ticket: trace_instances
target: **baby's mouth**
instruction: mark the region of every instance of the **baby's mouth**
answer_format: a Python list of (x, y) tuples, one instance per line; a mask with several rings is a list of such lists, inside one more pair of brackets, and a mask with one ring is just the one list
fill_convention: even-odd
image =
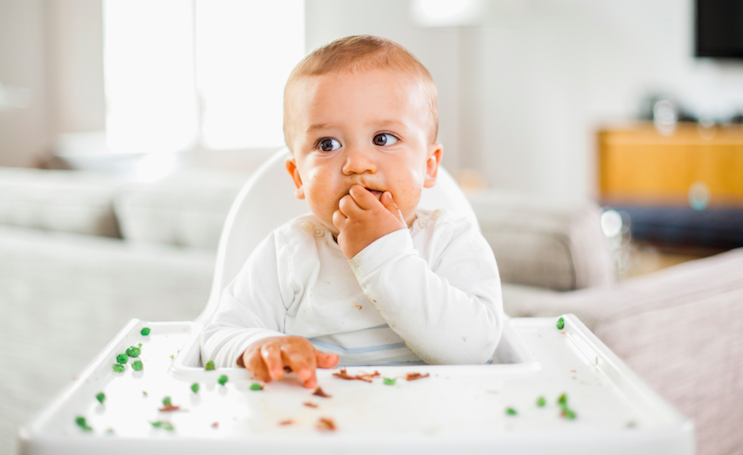
[(368, 191), (373, 195), (379, 200), (381, 201), (381, 198), (383, 193), (384, 192), (375, 190), (368, 188), (364, 188)]

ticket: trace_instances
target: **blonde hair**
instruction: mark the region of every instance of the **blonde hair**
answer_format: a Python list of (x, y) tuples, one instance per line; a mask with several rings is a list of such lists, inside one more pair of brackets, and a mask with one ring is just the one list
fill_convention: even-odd
[(437, 91), (429, 72), (414, 55), (402, 46), (385, 38), (369, 35), (356, 35), (338, 39), (315, 50), (303, 59), (291, 72), (284, 89), (283, 129), (287, 145), (291, 147), (288, 131), (288, 119), (291, 110), (290, 101), (297, 83), (303, 78), (337, 72), (356, 72), (380, 69), (396, 71), (413, 76), (419, 83), (428, 101), (428, 106), (431, 114), (432, 128), (431, 142), (435, 142), (438, 130)]

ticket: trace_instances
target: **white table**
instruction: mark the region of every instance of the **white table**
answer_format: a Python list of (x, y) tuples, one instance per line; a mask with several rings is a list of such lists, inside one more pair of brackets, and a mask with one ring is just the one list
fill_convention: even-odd
[[(155, 323), (132, 320), (71, 385), (19, 433), (21, 453), (29, 455), (56, 454), (160, 454), (164, 451), (182, 454), (292, 453), (313, 454), (419, 453), (578, 454), (694, 454), (693, 426), (633, 373), (572, 315), (565, 315), (565, 329), (556, 329), (556, 318), (510, 319), (492, 366), (409, 366), (348, 368), (348, 374), (379, 371), (372, 383), (343, 380), (331, 374), (339, 370), (318, 370), (318, 384), (333, 398), (319, 398), (291, 378), (267, 384), (261, 392), (249, 389), (254, 382), (245, 369), (223, 369), (207, 372), (201, 367), (198, 352), (199, 324), (191, 322)], [(143, 371), (133, 372), (130, 360), (124, 373), (113, 373), (116, 354), (142, 342)], [(569, 407), (578, 416), (571, 420), (562, 416), (557, 397), (566, 392)], [(331, 418), (338, 428), (334, 431), (321, 431), (316, 428), (319, 418)], [(158, 412), (166, 395), (181, 412)], [(404, 377), (407, 372), (429, 373), (430, 377), (408, 382)], [(84, 416), (92, 431), (85, 431), (75, 424), (76, 416)], [(154, 421), (172, 422), (173, 431), (152, 427)], [(228, 375), (229, 381), (224, 387), (216, 383), (220, 375)], [(107, 396), (103, 406), (94, 397), (101, 391)], [(147, 338), (139, 333), (145, 325), (153, 330)], [(195, 395), (189, 387), (199, 381), (201, 390)], [(384, 385), (383, 378), (397, 378), (395, 385)], [(548, 403), (541, 408), (535, 403), (541, 395)], [(305, 402), (317, 403), (317, 408), (305, 407)], [(513, 408), (517, 415), (508, 415), (506, 409)]]

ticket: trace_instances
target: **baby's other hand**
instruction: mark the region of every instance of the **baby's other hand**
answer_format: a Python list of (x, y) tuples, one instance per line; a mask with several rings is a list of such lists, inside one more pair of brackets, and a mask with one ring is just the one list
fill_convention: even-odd
[(345, 256), (350, 259), (376, 240), (394, 231), (407, 228), (407, 225), (390, 192), (384, 192), (379, 200), (370, 192), (360, 185), (353, 185), (348, 194), (339, 201), (339, 209), (333, 215), (333, 223), (339, 230), (338, 243)]
[(316, 350), (308, 340), (299, 336), (279, 336), (262, 339), (250, 345), (238, 360), (238, 365), (243, 366), (249, 370), (261, 381), (268, 382), (274, 379), (279, 380), (283, 378), (286, 366), (293, 370), (306, 388), (314, 388), (317, 384), (315, 368), (331, 368), (338, 364), (339, 358), (337, 354), (329, 354)]

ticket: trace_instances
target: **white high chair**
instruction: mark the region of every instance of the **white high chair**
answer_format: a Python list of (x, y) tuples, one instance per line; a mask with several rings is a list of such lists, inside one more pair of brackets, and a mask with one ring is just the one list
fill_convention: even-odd
[[(572, 315), (563, 315), (564, 327), (558, 329), (554, 318), (511, 319), (507, 322), (492, 365), (464, 366), (396, 366), (347, 368), (349, 373), (380, 371), (371, 383), (334, 378), (332, 370), (317, 370), (318, 384), (333, 398), (319, 398), (290, 378), (266, 384), (261, 391), (250, 389), (255, 382), (245, 369), (204, 370), (199, 356), (199, 332), (216, 311), (222, 289), (233, 279), (254, 247), (277, 225), (308, 211), (304, 201), (296, 200), (283, 162), (288, 152), (281, 150), (257, 170), (233, 204), (220, 240), (213, 287), (207, 306), (196, 321), (157, 323), (132, 320), (60, 396), (19, 432), (20, 453), (25, 455), (118, 453), (159, 454), (165, 451), (183, 454), (279, 453), (418, 453), (589, 454), (694, 454), (693, 426), (647, 386)], [(477, 222), (468, 202), (449, 175), (441, 168), (437, 186), (424, 192), (421, 207), (453, 209)], [(129, 365), (123, 374), (111, 371), (117, 354), (141, 342), (143, 370), (134, 372)], [(187, 412), (159, 412), (160, 402), (166, 396)], [(556, 399), (566, 392), (569, 408), (578, 418), (563, 417)], [(320, 418), (333, 418), (338, 430), (321, 433), (316, 427)], [(411, 382), (404, 379), (409, 371), (431, 376)], [(85, 416), (90, 432), (76, 425), (77, 416)], [(173, 431), (151, 425), (165, 420), (174, 426)], [(107, 395), (103, 405), (94, 396), (101, 391)], [(216, 383), (222, 374), (230, 379), (224, 386)], [(396, 378), (394, 385), (386, 385), (381, 378)], [(536, 404), (540, 395), (548, 401), (543, 407)], [(201, 385), (198, 393), (191, 392), (193, 382)], [(152, 328), (148, 336), (140, 334), (143, 327)], [(317, 408), (302, 405), (311, 401)]]

